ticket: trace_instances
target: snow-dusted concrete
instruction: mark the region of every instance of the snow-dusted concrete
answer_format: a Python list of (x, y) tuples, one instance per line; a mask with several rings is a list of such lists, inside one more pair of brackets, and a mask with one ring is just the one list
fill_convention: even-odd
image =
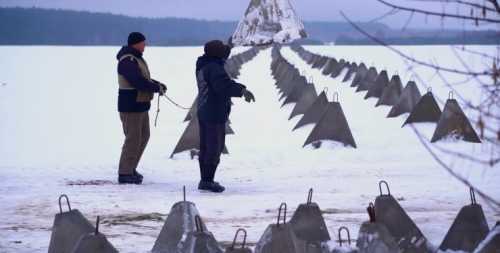
[[(364, 207), (378, 195), (378, 181), (383, 179), (389, 182), (391, 191), (433, 244), (439, 244), (461, 206), (469, 203), (468, 190), (440, 167), (421, 145), (410, 128), (400, 128), (405, 118), (385, 119), (389, 107), (374, 108), (375, 100), (363, 100), (364, 93), (357, 93), (337, 79), (322, 76), (318, 70), (313, 70), (288, 48), (282, 50), (285, 56), (313, 79), (319, 92), (327, 85), (331, 99), (332, 91), (338, 91), (343, 109), (359, 149), (303, 149), (302, 145), (313, 126), (291, 131), (299, 118), (288, 121), (292, 106), (281, 107), (270, 69), (270, 50), (263, 51), (252, 61), (243, 66), (239, 80), (255, 93), (257, 102), (250, 105), (236, 98), (231, 119), (236, 135), (229, 136), (227, 145), (231, 155), (223, 157), (217, 179), (229, 188), (224, 194), (219, 195), (197, 192), (196, 187), (199, 178), (197, 162), (182, 154), (171, 160), (169, 156), (186, 126), (183, 122), (186, 112), (162, 101), (159, 126), (152, 129), (152, 137), (139, 169), (145, 176), (144, 186), (122, 186), (114, 184), (123, 136), (116, 106), (116, 47), (0, 47), (0, 81), (8, 84), (0, 87), (0, 252), (43, 252), (47, 250), (54, 214), (58, 212), (57, 199), (60, 193), (69, 194), (73, 208), (77, 208), (92, 221), (98, 215), (102, 216), (100, 230), (120, 252), (146, 252), (151, 249), (171, 206), (182, 199), (182, 186), (187, 185), (189, 201), (195, 202), (209, 229), (220, 242), (230, 242), (238, 226), (247, 228), (251, 244), (257, 241), (269, 223), (275, 222), (279, 204), (284, 201), (292, 208), (306, 201), (308, 188), (315, 187), (314, 199), (323, 210), (331, 235), (336, 239), (336, 230), (341, 226), (348, 226), (355, 238), (362, 222), (368, 218)], [(196, 94), (194, 63), (203, 48), (195, 47), (148, 48), (145, 56), (151, 68), (152, 75), (169, 86), (169, 95), (181, 104), (190, 106)], [(314, 52), (385, 66), (390, 74), (399, 71), (405, 84), (408, 79), (403, 61), (386, 50), (378, 47), (307, 47)], [(464, 162), (459, 170), (483, 190), (498, 198), (500, 194), (498, 166), (489, 169), (477, 168)], [(441, 54), (453, 58), (443, 47), (408, 47), (411, 52), (434, 56)], [(490, 227), (500, 216), (483, 204)], [(435, 91), (446, 98), (447, 90), (436, 85)], [(106, 180), (96, 185), (85, 185), (92, 180)], [(432, 126), (423, 126), (423, 130), (432, 133)], [(154, 119), (154, 105), (150, 115)]]

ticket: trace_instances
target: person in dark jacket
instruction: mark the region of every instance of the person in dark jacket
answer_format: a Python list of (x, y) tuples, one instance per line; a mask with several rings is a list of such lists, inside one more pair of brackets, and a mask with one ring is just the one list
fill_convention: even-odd
[(121, 48), (116, 57), (118, 61), (118, 81), (119, 85), (118, 100), (118, 109), (123, 128), (125, 139), (122, 149), (119, 165), (118, 180), (120, 184), (142, 184), (143, 176), (137, 170), (137, 166), (146, 147), (150, 136), (149, 119), (148, 112), (151, 106), (150, 101), (153, 99), (154, 93), (164, 94), (167, 89), (165, 85), (151, 78), (147, 63), (143, 58), (143, 54), (146, 44), (144, 35), (137, 32), (132, 32), (128, 38), (128, 45)]
[(226, 124), (231, 110), (231, 97), (244, 97), (247, 102), (255, 101), (254, 95), (243, 85), (236, 82), (229, 77), (224, 67), (226, 59), (230, 56), (231, 47), (216, 39), (205, 44), (204, 50), (205, 54), (198, 58), (196, 65), (196, 73), (198, 88), (198, 109), (197, 114), (199, 123), (200, 135), (200, 143), (199, 162), (201, 178), (198, 188), (200, 190), (207, 190), (213, 192), (222, 192), (226, 189), (217, 182), (214, 181), (216, 171), (220, 161), (220, 157), (225, 145)]

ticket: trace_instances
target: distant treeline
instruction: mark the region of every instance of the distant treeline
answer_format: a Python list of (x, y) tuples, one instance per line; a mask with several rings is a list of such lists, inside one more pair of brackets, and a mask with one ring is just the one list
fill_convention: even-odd
[[(202, 45), (207, 41), (213, 39), (220, 39), (225, 40), (230, 37), (237, 25), (237, 21), (212, 21), (178, 18), (147, 18), (131, 17), (106, 13), (96, 13), (77, 11), (31, 8), (0, 8), (0, 45), (121, 45), (125, 43), (127, 35), (132, 31), (139, 31), (147, 35), (149, 45), (166, 46), (179, 46)], [(498, 33), (494, 31), (473, 32), (473, 36), (468, 36), (462, 31), (439, 31), (439, 37), (429, 35), (429, 31), (423, 32), (413, 31), (409, 34), (394, 30), (381, 23), (361, 23), (360, 26), (367, 31), (374, 34), (381, 34), (389, 39), (390, 43), (398, 44), (499, 44)], [(338, 22), (304, 22), (309, 38), (300, 42), (304, 44), (321, 44), (335, 42), (342, 44), (371, 44), (371, 42), (356, 31), (348, 23)]]

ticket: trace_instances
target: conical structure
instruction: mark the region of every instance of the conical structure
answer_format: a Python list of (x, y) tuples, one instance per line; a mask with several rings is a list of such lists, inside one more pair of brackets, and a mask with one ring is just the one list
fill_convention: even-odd
[(258, 45), (274, 43), (289, 43), (297, 39), (303, 38), (307, 37), (304, 26), (292, 6), (289, 0), (251, 0), (244, 17), (239, 23), (237, 28), (232, 37), (232, 43), (239, 46), (246, 45)]
[(384, 90), (381, 96), (376, 105), (376, 106), (385, 105), (393, 106), (393, 105), (397, 104), (398, 101), (403, 89), (401, 80), (399, 76), (400, 75), (394, 75), (389, 83), (389, 84)]
[[(192, 119), (191, 119), (182, 135), (170, 157), (173, 158), (175, 154), (190, 150), (200, 150), (200, 131), (199, 126), (198, 119), (196, 115), (192, 115)], [(228, 154), (227, 147), (224, 147), (223, 154)], [(226, 125), (226, 133), (229, 130)]]
[(438, 122), (441, 115), (441, 111), (431, 91), (429, 91), (422, 97), (413, 109), (409, 116), (406, 120), (403, 125), (414, 123), (429, 122)]
[[(61, 195), (59, 198), (59, 208), (60, 212), (56, 214), (53, 225), (52, 230), (48, 252), (52, 253), (71, 252), (76, 246), (81, 238), (86, 235), (95, 231), (94, 227), (83, 215), (78, 209), (71, 209), (69, 198), (65, 195)], [(63, 213), (62, 204), (63, 197), (66, 201), (68, 211), (64, 212)]]
[(197, 97), (192, 104), (192, 105), (184, 120), (184, 122), (190, 121), (192, 119), (192, 115), (196, 115), (197, 113), (197, 99), (198, 101)]
[(498, 253), (500, 248), (500, 220), (496, 225), (490, 232), (486, 238), (479, 245), (474, 251), (474, 253)]
[(223, 253), (222, 249), (219, 245), (212, 233), (206, 230), (201, 224), (203, 224), (199, 215), (195, 216), (196, 230), (194, 231), (188, 232), (182, 244), (182, 247), (175, 253)]
[(315, 124), (319, 122), (325, 110), (327, 109), (328, 101), (325, 90), (319, 95), (314, 102), (307, 110), (304, 114), (304, 115), (301, 119), (296, 125), (293, 130), (295, 130), (303, 126), (310, 124)]
[(291, 219), (290, 223), (298, 239), (302, 240), (308, 243), (312, 243), (318, 245), (322, 243), (330, 240), (330, 236), (325, 222), (318, 204), (313, 202), (312, 203), (312, 199), (313, 189), (310, 189), (308, 197), (306, 203), (299, 205)]
[[(278, 220), (276, 224), (272, 224), (268, 226), (259, 240), (255, 248), (255, 253), (275, 253), (279, 252), (288, 253), (305, 253), (305, 246), (303, 242), (297, 238), (293, 229), (290, 224), (286, 222), (286, 204), (282, 203), (279, 210)], [(285, 212), (282, 214), (283, 207)]]
[(485, 239), (489, 232), (489, 228), (481, 205), (477, 204), (474, 192), (472, 188), (470, 191), (471, 195), (471, 204), (463, 207), (458, 214), (440, 246), (439, 249), (443, 251), (452, 251), (473, 252), (479, 244), (481, 242)]
[(369, 89), (366, 95), (365, 94), (365, 99), (371, 98), (372, 97), (379, 98), (383, 95), (382, 94), (385, 89), (389, 84), (389, 80), (388, 78), (387, 71), (383, 70), (384, 71), (381, 71), (377, 78), (375, 82)]
[(308, 89), (308, 86), (313, 86), (313, 84), (308, 82), (300, 82), (296, 84), (293, 89), (290, 93), (285, 99), (282, 105), (282, 107), (286, 105), (287, 104), (294, 103), (298, 102), (304, 93), (305, 90)]
[(312, 105), (317, 98), (318, 96), (315, 88), (313, 84), (308, 84), (305, 88), (302, 93), (301, 97), (297, 102), (295, 106), (290, 115), (289, 120), (290, 120), (296, 116), (301, 115), (306, 113), (307, 111)]
[(342, 82), (346, 82), (350, 80), (352, 78), (353, 74), (355, 74), (357, 72), (358, 66), (356, 63), (351, 63), (349, 67), (349, 69), (345, 76), (344, 77), (342, 81)]
[(321, 119), (312, 131), (304, 144), (304, 147), (312, 143), (319, 141), (325, 140), (329, 140), (336, 141), (341, 143), (345, 146), (350, 146), (356, 148), (356, 144), (353, 137), (346, 118), (339, 102), (329, 102), (327, 107), (323, 114)]
[(322, 69), (327, 63), (329, 59), (328, 57), (324, 56), (319, 56), (316, 60), (312, 65), (312, 68), (318, 69)]
[[(375, 217), (377, 222), (384, 225), (388, 229), (390, 233), (398, 243), (398, 246), (402, 252), (431, 253), (427, 247), (427, 240), (420, 230), (396, 200), (390, 193), (389, 186), (384, 180), (379, 183), (380, 194), (375, 201)], [(384, 183), (387, 187), (388, 194), (382, 194), (382, 186)]]
[(338, 63), (333, 70), (330, 76), (333, 78), (336, 78), (342, 73), (343, 69), (347, 67), (348, 65), (348, 64), (344, 59), (340, 59)]
[(111, 244), (103, 234), (88, 234), (81, 237), (75, 249), (70, 253), (91, 253), (89, 252), (96, 253), (118, 253), (117, 249)]
[(178, 253), (178, 250), (183, 247), (183, 241), (188, 233), (196, 231), (199, 226), (203, 230), (207, 230), (205, 225), (202, 221), (197, 225), (196, 217), (200, 215), (194, 203), (186, 201), (185, 186), (183, 189), (183, 201), (175, 203), (172, 207), (166, 220), (156, 240), (153, 248), (151, 252), (154, 253)]
[(430, 142), (435, 142), (448, 137), (459, 139), (463, 140), (467, 142), (478, 143), (482, 143), (472, 126), (470, 122), (455, 99), (448, 99), (445, 105), (445, 107), (437, 124), (436, 129)]
[(74, 248), (70, 253), (91, 253), (89, 252), (96, 253), (118, 253), (117, 249), (107, 240), (106, 236), (99, 232), (99, 221), (100, 219), (98, 215), (97, 219), (95, 232), (86, 234), (81, 237)]
[(420, 99), (421, 98), (421, 94), (415, 82), (411, 81), (409, 81), (406, 86), (403, 90), (400, 97), (399, 97), (398, 101), (391, 109), (387, 117), (390, 118), (399, 116), (405, 113), (411, 113), (411, 112)]
[(280, 98), (280, 101), (285, 98), (289, 96), (294, 90), (297, 86), (300, 87), (306, 86), (307, 82), (306, 78), (300, 75), (296, 74), (292, 81), (290, 82), (283, 83), (281, 87), (282, 94)]
[(385, 225), (375, 222), (364, 222), (361, 226), (358, 235), (357, 243), (356, 245), (359, 250), (359, 253), (400, 253), (397, 243), (393, 237), (389, 232)]
[(365, 64), (363, 63), (361, 63), (358, 67), (356, 71), (356, 73), (350, 86), (353, 87), (355, 87), (359, 85), (362, 80), (363, 80), (366, 75), (368, 71), (368, 70)]
[(364, 77), (357, 87), (356, 92), (366, 91), (369, 90), (372, 85), (374, 85), (375, 82), (378, 76), (378, 74), (376, 68), (372, 67), (371, 66), (368, 70), (368, 71)]
[(323, 69), (322, 74), (325, 75), (329, 75), (333, 72), (335, 68), (338, 63), (336, 59), (334, 58), (330, 58), (327, 63), (325, 67)]

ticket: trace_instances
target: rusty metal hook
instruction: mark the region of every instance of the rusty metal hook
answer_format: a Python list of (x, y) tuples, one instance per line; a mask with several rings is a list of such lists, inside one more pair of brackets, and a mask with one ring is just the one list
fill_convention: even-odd
[(374, 205), (372, 202), (370, 202), (368, 208), (367, 206), (367, 210), (369, 217), (371, 223), (376, 222), (375, 210)]
[(183, 202), (186, 202), (186, 187), (184, 184), (183, 189)]
[(201, 218), (199, 215), (196, 215), (195, 218), (195, 224), (197, 232), (204, 232), (204, 231)]
[(328, 94), (328, 87), (325, 86), (323, 90), (325, 93), (326, 94)]
[(386, 194), (390, 196), (391, 195), (388, 183), (386, 181), (382, 180), (379, 182), (379, 186), (380, 196), (384, 195), (382, 193), (382, 184), (385, 184), (388, 194)]
[(351, 245), (351, 241), (350, 232), (348, 228), (344, 226), (343, 226), (339, 228), (338, 233), (339, 241), (341, 248), (342, 246), (342, 241), (343, 243), (342, 237), (342, 233), (341, 233), (343, 230), (347, 232), (348, 240), (348, 244)]
[[(279, 206), (279, 210), (277, 222), (277, 225), (279, 228), (281, 216), (282, 210), (283, 212), (283, 224), (286, 224), (287, 205), (286, 203), (281, 203), (280, 208)], [(284, 207), (284, 211), (283, 209)]]
[(308, 195), (307, 204), (308, 205), (310, 205), (312, 203), (313, 189), (314, 188), (310, 188)]
[(98, 235), (99, 233), (100, 216), (97, 216), (96, 223), (95, 231), (95, 235)]
[(471, 204), (473, 205), (477, 204), (476, 198), (475, 196), (475, 192), (473, 187), (470, 187), (470, 192)]
[(60, 213), (63, 213), (62, 209), (62, 205), (61, 202), (62, 198), (65, 198), (66, 200), (69, 211), (71, 211), (71, 208), (68, 196), (66, 194), (62, 194), (61, 196), (60, 194), (59, 201), (58, 200), (59, 204)]
[(235, 234), (231, 248), (233, 250), (235, 249), (236, 243), (237, 238), (239, 234), (239, 232), (243, 232), (243, 241), (241, 245), (241, 248), (244, 249), (246, 245), (247, 235), (247, 231), (244, 229), (243, 228), (239, 228), (236, 232), (236, 234)]

